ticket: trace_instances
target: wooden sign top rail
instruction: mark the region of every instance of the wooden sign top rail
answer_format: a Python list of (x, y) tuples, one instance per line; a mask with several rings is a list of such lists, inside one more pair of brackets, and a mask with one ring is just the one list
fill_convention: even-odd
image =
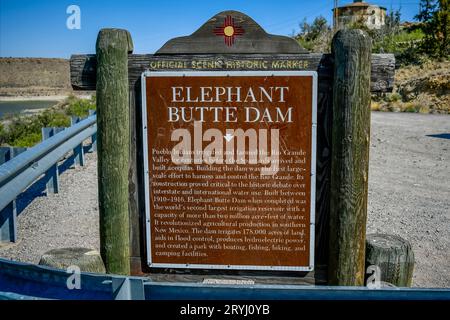
[[(302, 70), (317, 71), (321, 79), (332, 79), (333, 73), (333, 63), (331, 54), (309, 53), (311, 54), (253, 54), (239, 55), (235, 54), (173, 55), (133, 54), (128, 55), (128, 69), (130, 86), (134, 84), (145, 70), (175, 71), (186, 70), (210, 71), (229, 70), (239, 71), (246, 70), (277, 70), (281, 71), (292, 70)], [(96, 67), (97, 63), (96, 56), (92, 55), (71, 55), (70, 64), (71, 84), (75, 90), (95, 90), (96, 78)], [(373, 54), (371, 70), (371, 92), (390, 92), (394, 88), (395, 58), (393, 54)]]

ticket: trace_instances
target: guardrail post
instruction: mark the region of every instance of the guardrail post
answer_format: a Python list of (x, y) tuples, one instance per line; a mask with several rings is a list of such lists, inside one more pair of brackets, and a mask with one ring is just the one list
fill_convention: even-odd
[(332, 44), (332, 50), (334, 57), (333, 112), (332, 142), (330, 228), (329, 281), (330, 285), (359, 286), (364, 284), (365, 243), (367, 212), (369, 148), (370, 132), (370, 88), (371, 66), (371, 41), (369, 36), (361, 30), (340, 30), (334, 37)]
[[(97, 131), (96, 116), (94, 116), (83, 120), (83, 121), (69, 128), (64, 128), (64, 132), (57, 134), (35, 146), (29, 150), (0, 166), (0, 210), (4, 209), (12, 201), (38, 179), (45, 175), (57, 179), (57, 175), (52, 176), (46, 172), (60, 160), (66, 157), (66, 155), (82, 141), (85, 141)], [(49, 135), (46, 128), (43, 137)]]
[[(91, 136), (91, 150), (89, 151), (96, 152), (97, 150), (97, 133), (95, 133), (95, 134)], [(96, 110), (89, 110), (89, 116), (91, 116), (96, 114)]]
[(98, 35), (96, 46), (97, 62), (96, 92), (97, 100), (98, 150), (98, 170), (100, 226), (100, 243), (101, 253), (108, 273), (130, 274), (129, 240), (128, 181), (130, 137), (129, 110), (128, 54), (134, 49), (129, 31), (117, 29), (102, 29)]
[[(81, 142), (77, 147), (73, 149), (74, 161), (74, 165), (84, 166), (84, 157), (83, 142)], [(81, 121), (82, 119), (81, 117), (75, 116), (71, 116), (71, 126)]]
[[(17, 218), (16, 201), (14, 200), (6, 206), (3, 210), (0, 210), (0, 242), (17, 242)], [(14, 157), (23, 152), (28, 148), (1, 147), (0, 148), (0, 165), (10, 160)]]
[[(47, 193), (58, 193), (59, 191), (59, 178), (58, 165), (58, 161), (56, 161), (54, 165), (46, 171), (45, 176)], [(43, 141), (53, 136), (59, 132), (63, 131), (66, 128), (60, 127), (45, 127), (43, 128), (42, 129), (42, 141)]]

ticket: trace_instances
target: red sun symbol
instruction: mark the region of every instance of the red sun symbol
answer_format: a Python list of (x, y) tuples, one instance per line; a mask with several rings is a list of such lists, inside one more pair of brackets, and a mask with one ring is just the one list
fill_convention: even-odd
[(230, 47), (234, 45), (235, 39), (236, 36), (240, 36), (244, 34), (244, 30), (242, 27), (234, 25), (234, 18), (232, 18), (229, 14), (224, 20), (224, 22), (222, 26), (214, 28), (213, 32), (214, 32), (215, 35), (224, 37), (225, 44)]

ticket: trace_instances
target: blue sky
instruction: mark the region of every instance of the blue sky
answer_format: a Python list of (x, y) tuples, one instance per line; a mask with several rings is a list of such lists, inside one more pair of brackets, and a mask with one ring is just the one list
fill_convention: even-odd
[[(0, 57), (54, 57), (67, 58), (74, 53), (94, 53), (97, 34), (101, 28), (110, 27), (125, 28), (131, 32), (136, 53), (152, 53), (162, 46), (166, 41), (174, 37), (191, 34), (208, 19), (218, 12), (231, 9), (241, 11), (252, 17), (269, 33), (290, 35), (294, 29), (298, 31), (298, 25), (305, 17), (311, 22), (317, 15), (322, 15), (331, 21), (333, 0), (239, 0), (208, 0), (167, 0), (163, 1), (137, 0), (80, 0), (0, 0)], [(402, 8), (402, 20), (411, 20), (418, 10), (419, 0), (373, 0), (368, 2), (395, 9)], [(67, 6), (74, 4), (81, 8), (81, 30), (69, 30), (66, 26), (66, 21), (69, 16), (66, 12)], [(339, 5), (351, 2), (340, 0)]]

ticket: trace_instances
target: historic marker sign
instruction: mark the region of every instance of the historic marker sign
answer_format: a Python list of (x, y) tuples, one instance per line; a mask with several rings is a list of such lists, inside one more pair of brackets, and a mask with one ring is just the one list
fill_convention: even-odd
[(315, 151), (317, 76), (315, 72), (298, 71), (181, 72), (147, 72), (142, 75), (144, 148), (145, 166), (148, 263), (150, 267), (279, 270), (309, 271), (313, 269), (314, 255)]
[[(346, 199), (331, 199), (331, 183), (332, 133), (340, 128), (333, 128), (333, 105), (339, 77), (346, 78), (333, 63), (348, 57), (350, 48), (338, 47), (334, 54), (309, 53), (290, 37), (268, 34), (251, 17), (236, 11), (224, 11), (213, 16), (192, 34), (171, 39), (153, 54), (135, 54), (109, 59), (110, 55), (102, 49), (95, 55), (75, 55), (71, 57), (71, 81), (75, 90), (92, 90), (96, 88), (106, 96), (115, 96), (111, 89), (119, 85), (124, 88), (123, 66), (111, 73), (110, 67), (118, 61), (128, 60), (129, 93), (131, 129), (129, 177), (129, 232), (131, 274), (150, 276), (153, 280), (204, 281), (199, 271), (193, 272), (188, 268), (223, 269), (214, 273), (218, 276), (228, 274), (227, 269), (264, 269), (269, 271), (256, 274), (243, 272), (238, 275), (251, 276), (261, 283), (272, 282), (277, 275), (270, 270), (311, 270), (316, 261), (315, 273), (298, 274), (297, 278), (279, 277), (279, 283), (327, 283), (327, 275), (337, 270), (334, 264), (330, 270), (328, 260), (349, 238), (330, 248), (330, 238), (349, 226), (330, 225), (330, 203)], [(395, 66), (394, 55), (372, 55), (370, 90), (374, 92), (392, 92)], [(106, 46), (119, 35), (122, 39), (117, 46), (131, 51), (131, 37), (121, 29), (98, 34)], [(128, 246), (122, 234), (128, 225), (110, 224), (106, 228), (119, 232), (123, 237), (104, 237), (104, 248), (112, 241), (119, 246)], [(340, 41), (362, 41), (361, 36), (346, 34)], [(359, 85), (363, 83), (361, 77), (352, 77), (345, 85)], [(107, 259), (124, 259), (123, 251), (118, 250)], [(317, 152), (315, 103), (318, 94)], [(349, 182), (343, 179), (333, 185), (333, 195), (339, 186)], [(316, 92), (316, 74), (296, 71), (317, 71), (320, 84)], [(356, 257), (350, 249), (349, 257), (342, 259), (343, 264)], [(359, 55), (367, 50), (361, 47), (349, 55)], [(110, 149), (106, 149), (101, 152), (104, 158), (109, 156)], [(361, 220), (365, 209), (360, 206)], [(347, 66), (352, 68), (354, 60), (350, 61)], [(123, 186), (123, 181), (112, 189)], [(366, 95), (359, 91), (358, 98)], [(104, 199), (109, 204), (116, 202)]]

